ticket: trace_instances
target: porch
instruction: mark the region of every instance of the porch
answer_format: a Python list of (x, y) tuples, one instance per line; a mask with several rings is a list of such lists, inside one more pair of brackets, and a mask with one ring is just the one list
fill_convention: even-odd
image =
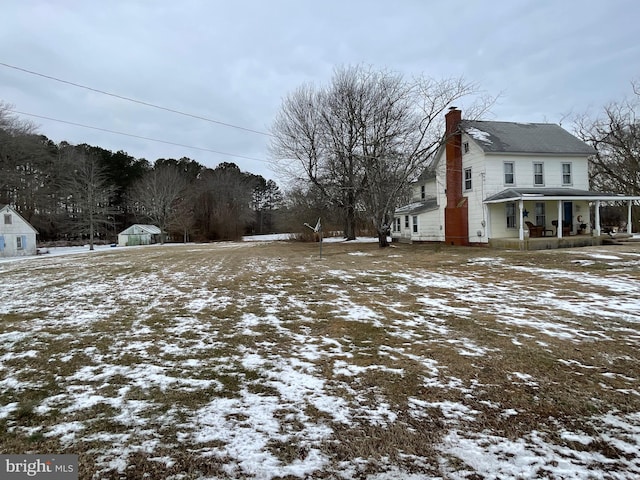
[[(533, 250), (600, 245), (611, 239), (606, 233), (632, 235), (632, 203), (640, 200), (640, 196), (630, 196), (587, 191), (570, 188), (510, 188), (484, 200), (489, 245), (498, 248), (513, 248), (525, 250)], [(600, 215), (601, 203), (621, 203), (627, 203), (627, 219), (624, 223), (625, 234), (620, 225), (615, 229), (611, 226), (601, 224)]]
[(559, 238), (556, 236), (540, 237), (536, 238), (526, 237), (522, 240), (518, 238), (495, 238), (489, 239), (489, 245), (491, 248), (516, 250), (539, 250), (565, 248), (570, 248), (602, 245), (610, 237), (607, 235), (594, 236), (590, 235), (572, 235)]

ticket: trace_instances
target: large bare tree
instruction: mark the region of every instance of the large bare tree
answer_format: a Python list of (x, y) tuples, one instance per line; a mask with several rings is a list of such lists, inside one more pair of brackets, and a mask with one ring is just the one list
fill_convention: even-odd
[(303, 85), (286, 97), (271, 129), (274, 138), (269, 148), (276, 169), (293, 179), (308, 181), (344, 212), (346, 239), (355, 239), (356, 214), (363, 211), (378, 232), (380, 246), (387, 246), (387, 228), (398, 199), (411, 182), (420, 174), (443, 140), (442, 113), (458, 99), (477, 93), (477, 88), (461, 79), (434, 80), (423, 76), (408, 79), (397, 73), (358, 66), (337, 68), (329, 85), (320, 89), (310, 85)]
[(98, 231), (105, 230), (111, 223), (115, 211), (110, 201), (116, 188), (109, 180), (106, 170), (95, 155), (87, 154), (82, 147), (74, 147), (67, 144), (60, 152), (60, 168), (64, 172), (60, 179), (60, 202), (65, 206), (68, 231), (78, 234), (87, 235), (89, 240), (89, 249), (94, 251), (95, 236)]
[(139, 180), (133, 187), (130, 194), (131, 204), (140, 215), (148, 219), (161, 229), (161, 242), (164, 243), (166, 232), (169, 226), (176, 223), (176, 216), (188, 211), (185, 204), (185, 197), (188, 184), (187, 179), (179, 167), (175, 165), (158, 163)]
[(600, 115), (594, 118), (586, 114), (579, 115), (576, 120), (578, 136), (596, 149), (597, 153), (592, 159), (590, 169), (590, 182), (593, 189), (631, 195), (640, 195), (640, 120), (637, 116), (640, 112), (640, 82), (632, 83), (634, 95), (630, 98), (608, 104)]

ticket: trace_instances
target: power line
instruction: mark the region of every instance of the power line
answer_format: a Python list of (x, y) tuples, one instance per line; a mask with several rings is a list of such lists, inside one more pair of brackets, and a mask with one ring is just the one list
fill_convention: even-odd
[(211, 149), (162, 140), (113, 130), (83, 124), (64, 120), (56, 119), (51, 117), (14, 110), (6, 110), (12, 113), (34, 117), (71, 125), (105, 132), (140, 139), (193, 149), (203, 151), (239, 158), (260, 162), (269, 163), (267, 160), (219, 151)]
[(106, 95), (150, 107), (209, 122), (261, 135), (273, 137), (272, 134), (220, 121), (201, 116), (180, 111), (124, 96), (94, 88), (48, 75), (23, 68), (5, 63), (0, 62), (0, 65), (13, 69), (44, 78), (52, 80), (79, 88)]

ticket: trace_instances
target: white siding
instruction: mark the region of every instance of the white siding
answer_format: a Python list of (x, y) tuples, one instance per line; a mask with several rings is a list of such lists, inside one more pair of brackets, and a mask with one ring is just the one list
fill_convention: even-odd
[[(472, 243), (488, 241), (483, 200), (487, 197), (486, 186), (488, 176), (486, 170), (484, 153), (470, 137), (463, 133), (462, 142), (469, 142), (469, 151), (463, 154), (462, 160), (463, 176), (463, 196), (467, 197), (468, 207), (468, 224), (469, 234), (468, 241)], [(472, 179), (472, 189), (466, 192), (464, 188), (464, 170), (471, 167)]]
[[(588, 173), (588, 161), (586, 157), (557, 156), (509, 155), (488, 154), (485, 161), (486, 169), (486, 196), (490, 196), (510, 187), (519, 188), (525, 188), (534, 187), (533, 164), (539, 162), (544, 163), (544, 187), (556, 188), (561, 187), (568, 187), (585, 190), (589, 190)], [(515, 183), (511, 185), (504, 185), (504, 162), (514, 162)], [(568, 185), (562, 183), (562, 163), (570, 163), (572, 167), (572, 183)]]
[[(19, 215), (11, 209), (5, 206), (0, 211), (0, 236), (2, 239), (0, 242), (0, 257), (9, 257), (18, 256), (35, 255), (37, 251), (36, 238), (36, 233), (35, 229)], [(5, 215), (9, 216), (11, 223), (5, 223)], [(21, 248), (18, 248), (19, 243)]]
[(414, 241), (431, 242), (439, 242), (444, 241), (444, 209), (437, 209), (421, 213), (418, 217), (418, 234), (413, 233), (412, 240)]

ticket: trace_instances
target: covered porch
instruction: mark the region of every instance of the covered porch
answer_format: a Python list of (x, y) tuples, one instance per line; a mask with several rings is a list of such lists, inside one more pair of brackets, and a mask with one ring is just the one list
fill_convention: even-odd
[[(630, 196), (589, 191), (567, 188), (511, 188), (483, 200), (487, 222), (487, 233), (490, 245), (498, 247), (509, 244), (509, 248), (540, 249), (598, 245), (602, 243), (602, 234), (614, 231), (631, 235), (633, 230), (632, 209), (634, 202), (640, 202), (640, 196)], [(601, 206), (613, 204), (626, 204), (626, 220), (615, 226), (601, 223)]]

